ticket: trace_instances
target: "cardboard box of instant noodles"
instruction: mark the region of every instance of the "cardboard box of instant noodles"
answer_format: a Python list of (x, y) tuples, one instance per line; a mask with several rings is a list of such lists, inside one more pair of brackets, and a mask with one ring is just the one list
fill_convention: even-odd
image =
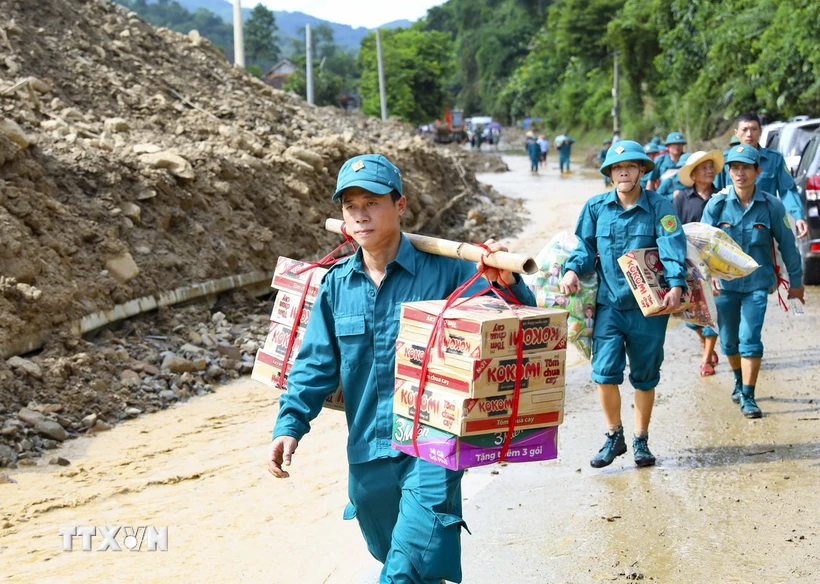
[[(461, 437), (424, 424), (419, 424), (417, 435), (417, 445), (419, 449), (419, 458), (452, 470), (457, 470), (491, 464), (499, 461), (506, 435), (504, 431)], [(555, 459), (558, 455), (558, 426), (552, 426), (543, 428), (514, 430), (504, 462), (531, 462)], [(413, 420), (394, 414), (392, 443), (394, 448), (415, 457), (415, 450), (412, 443), (413, 429)]]
[[(663, 266), (660, 260), (658, 248), (640, 248), (626, 253), (618, 259), (618, 263), (625, 276), (626, 281), (634, 296), (644, 316), (652, 316), (663, 309), (663, 300), (670, 288), (664, 276)], [(692, 299), (693, 289), (700, 284), (687, 280), (687, 290), (682, 294), (680, 308), (675, 312), (682, 312), (692, 307)]]
[[(567, 311), (518, 305), (509, 306), (498, 298), (487, 296), (481, 296), (459, 304), (454, 308), (448, 309), (445, 315), (442, 339), (445, 351), (449, 354), (481, 359), (504, 357), (514, 357), (517, 353), (520, 317), (523, 330), (522, 340), (524, 353), (566, 350), (567, 334)], [(405, 303), (401, 304), (400, 338), (419, 344), (426, 344), (437, 318), (445, 304), (444, 300)]]

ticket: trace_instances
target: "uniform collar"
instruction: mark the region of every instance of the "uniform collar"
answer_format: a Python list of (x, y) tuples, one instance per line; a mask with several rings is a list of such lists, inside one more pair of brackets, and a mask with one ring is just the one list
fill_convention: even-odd
[[(635, 207), (640, 207), (649, 213), (651, 210), (648, 200), (647, 191), (642, 186), (641, 193), (638, 200), (635, 205)], [(613, 204), (622, 208), (617, 195), (617, 189), (613, 189), (608, 195), (605, 200), (605, 204)]]
[[(765, 197), (763, 193), (760, 188), (756, 186), (753, 194), (752, 201), (765, 202)], [(728, 197), (738, 201), (739, 203), (739, 198), (735, 190), (735, 187), (732, 185), (729, 190)]]
[[(387, 265), (396, 263), (412, 275), (415, 276), (416, 272), (416, 255), (418, 252), (402, 232), (399, 249), (396, 258)], [(362, 250), (360, 247), (353, 256), (344, 261), (344, 263), (339, 266), (340, 276), (346, 277), (353, 271), (364, 272), (363, 267)]]

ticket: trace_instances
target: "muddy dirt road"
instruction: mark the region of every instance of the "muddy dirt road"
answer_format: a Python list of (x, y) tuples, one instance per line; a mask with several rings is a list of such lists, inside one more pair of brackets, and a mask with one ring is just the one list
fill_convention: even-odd
[[(465, 584), (523, 584), (652, 581), (666, 584), (759, 583), (817, 583), (820, 579), (820, 365), (820, 290), (810, 289), (805, 317), (782, 314), (771, 301), (764, 336), (766, 355), (758, 386), (763, 419), (747, 421), (730, 401), (731, 373), (723, 358), (713, 378), (698, 378), (698, 343), (689, 330), (673, 321), (668, 334), (666, 357), (649, 441), (659, 460), (658, 467), (636, 470), (629, 453), (604, 470), (592, 470), (587, 461), (602, 444), (604, 428), (588, 366), (573, 354), (567, 377), (566, 418), (560, 432), (560, 460), (545, 463), (486, 467), (469, 470), (464, 481), (464, 516), (473, 534), (464, 536)], [(277, 405), (271, 391), (248, 379), (177, 407), (122, 424), (110, 432), (73, 441), (52, 454), (72, 461), (69, 467), (50, 465), (8, 471), (15, 483), (0, 484), (0, 582), (262, 582), (280, 584), (356, 584), (373, 582), (378, 567), (369, 557), (355, 524), (340, 519), (346, 498), (345, 429), (341, 413), (324, 411), (297, 451), (290, 481), (276, 481), (266, 473), (264, 460)], [(582, 171), (561, 179), (553, 160), (541, 177), (528, 175), (525, 158), (509, 157), (510, 173), (479, 176), (503, 193), (526, 198), (534, 220), (510, 248), (535, 255), (555, 231), (572, 228), (582, 203), (603, 186), (598, 174)], [(168, 527), (168, 552), (81, 551), (81, 538), (74, 538), (74, 552), (62, 552), (61, 526), (116, 526)], [(632, 432), (631, 387), (623, 390), (625, 429)], [(94, 540), (95, 550), (104, 541), (100, 534)]]

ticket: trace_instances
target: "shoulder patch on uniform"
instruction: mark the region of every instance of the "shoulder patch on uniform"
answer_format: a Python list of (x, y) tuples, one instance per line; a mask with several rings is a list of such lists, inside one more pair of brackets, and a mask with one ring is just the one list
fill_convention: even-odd
[(788, 229), (791, 229), (791, 226), (788, 218), (789, 217), (784, 215), (783, 219), (784, 223)]
[(678, 221), (677, 216), (669, 214), (661, 218), (661, 224), (664, 230), (670, 233), (674, 233), (678, 227)]

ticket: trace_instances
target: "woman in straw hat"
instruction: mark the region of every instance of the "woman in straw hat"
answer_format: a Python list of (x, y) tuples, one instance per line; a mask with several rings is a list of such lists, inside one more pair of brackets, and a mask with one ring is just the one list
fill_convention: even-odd
[[(686, 163), (678, 172), (678, 181), (687, 188), (679, 192), (673, 200), (673, 204), (682, 224), (701, 221), (705, 206), (717, 190), (713, 183), (716, 174), (724, 166), (724, 155), (718, 150), (694, 152), (688, 159)], [(702, 359), (700, 369), (700, 376), (710, 376), (715, 374), (715, 366), (718, 362), (718, 356), (715, 350), (717, 339), (717, 334), (713, 328), (694, 325), (687, 322), (686, 326), (696, 331), (699, 337), (702, 348)]]

